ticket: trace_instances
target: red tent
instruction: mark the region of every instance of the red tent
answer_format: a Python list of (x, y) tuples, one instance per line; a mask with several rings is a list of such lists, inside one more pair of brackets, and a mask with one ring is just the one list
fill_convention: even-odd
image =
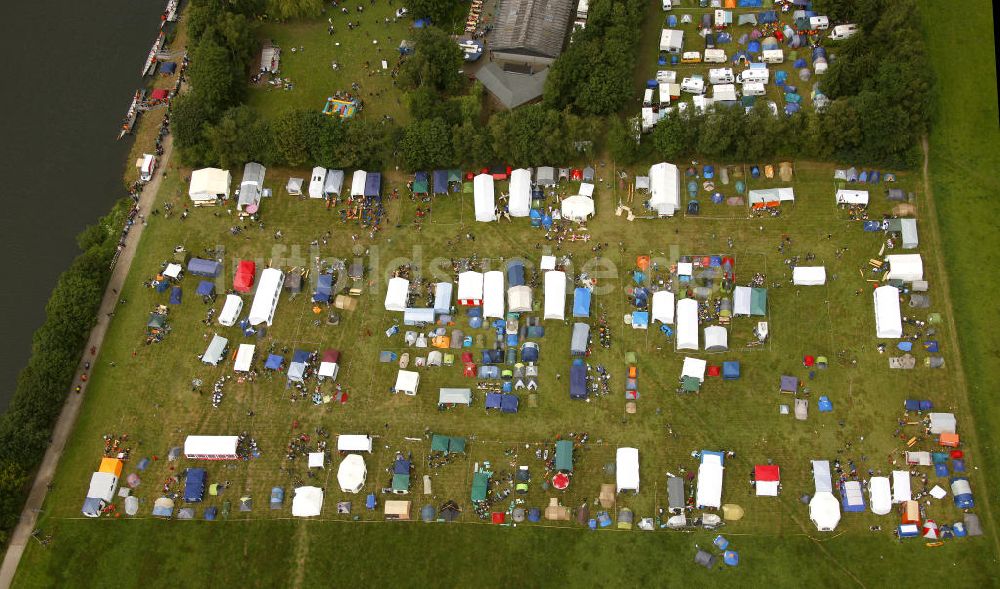
[(815, 363), (815, 358), (811, 355), (806, 355), (803, 359), (803, 365), (806, 367), (812, 367)]
[(495, 524), (505, 524), (505, 518), (506, 514), (503, 512), (492, 512), (492, 522)]
[(583, 177), (582, 169), (573, 168), (570, 174), (570, 179), (574, 181), (581, 181)]
[(775, 465), (755, 465), (755, 480), (759, 482), (776, 482), (780, 481), (780, 473), (779, 466)]
[(473, 363), (465, 363), (464, 366), (464, 373), (463, 373), (465, 377), (471, 377), (476, 378), (476, 365)]
[(569, 484), (570, 480), (568, 475), (564, 473), (560, 472), (555, 475), (552, 480), (552, 486), (558, 490), (563, 490), (567, 488)]
[(169, 94), (167, 89), (160, 89), (153, 89), (150, 95), (151, 100), (156, 100), (160, 101), (168, 99)]
[(254, 261), (242, 260), (238, 264), (234, 279), (233, 286), (236, 291), (243, 293), (249, 293), (254, 283), (255, 277), (255, 265)]
[(717, 365), (711, 365), (707, 367), (707, 376), (716, 377), (720, 376), (721, 372), (721, 367)]

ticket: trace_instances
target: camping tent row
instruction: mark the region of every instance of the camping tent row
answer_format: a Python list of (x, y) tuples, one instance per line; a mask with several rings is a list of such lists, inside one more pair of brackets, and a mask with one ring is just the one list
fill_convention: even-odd
[(673, 216), (680, 207), (680, 176), (677, 166), (666, 162), (662, 162), (651, 166), (649, 174), (650, 193), (651, 197), (649, 203), (650, 207), (656, 211), (659, 216)]
[(794, 202), (795, 198), (794, 193), (794, 189), (790, 187), (777, 188), (757, 189), (748, 191), (747, 196), (748, 203), (751, 208), (770, 207), (776, 206), (788, 202)]
[(854, 190), (838, 189), (836, 193), (836, 204), (857, 205), (867, 206), (869, 203), (869, 192), (866, 190)]
[(381, 196), (381, 173), (375, 172), (367, 172), (363, 170), (357, 170), (352, 174), (351, 193), (352, 198), (361, 196), (371, 198)]
[(271, 326), (284, 282), (284, 272), (275, 268), (267, 268), (261, 274), (248, 317), (250, 324), (254, 326), (264, 323)]
[(545, 273), (544, 280), (544, 310), (543, 319), (565, 320), (566, 292), (566, 276), (565, 272), (552, 270)]
[(737, 286), (734, 290), (733, 297), (733, 316), (766, 316), (767, 296), (767, 289), (756, 287)]
[(905, 282), (919, 281), (923, 279), (923, 266), (920, 254), (898, 254), (886, 256), (886, 261), (890, 267), (887, 277), (888, 280), (899, 280)]
[(698, 317), (698, 302), (694, 299), (688, 298), (677, 300), (675, 345), (677, 350), (699, 350)]
[(494, 179), (492, 175), (483, 173), (476, 176), (473, 181), (475, 218), (477, 222), (491, 222), (496, 220), (496, 205), (494, 187)]
[(720, 508), (724, 469), (724, 455), (720, 452), (704, 450), (701, 454), (701, 462), (699, 466), (697, 478), (696, 504), (697, 508)]
[(901, 338), (903, 334), (899, 297), (899, 289), (892, 286), (882, 286), (874, 289), (874, 302), (876, 329), (876, 338)]
[(626, 447), (616, 449), (616, 492), (621, 492), (624, 490), (628, 490), (638, 493), (640, 480), (639, 473), (639, 457), (638, 448)]
[(793, 284), (803, 286), (812, 286), (825, 284), (826, 278), (825, 266), (796, 266), (793, 270)]
[(231, 173), (227, 170), (215, 168), (203, 168), (192, 172), (188, 194), (195, 206), (206, 205), (214, 205), (218, 199), (228, 199), (230, 195), (230, 187), (232, 182)]
[(675, 297), (674, 293), (664, 290), (653, 293), (651, 307), (651, 321), (659, 321), (664, 324), (673, 324), (674, 320), (675, 302)]

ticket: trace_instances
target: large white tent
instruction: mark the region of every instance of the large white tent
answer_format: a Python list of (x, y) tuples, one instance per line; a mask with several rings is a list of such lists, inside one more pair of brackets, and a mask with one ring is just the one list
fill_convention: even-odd
[(733, 299), (733, 316), (750, 316), (751, 312), (751, 304), (752, 296), (751, 287), (743, 286), (737, 286), (734, 288)]
[(698, 304), (696, 300), (691, 298), (687, 298), (677, 301), (676, 324), (676, 349), (681, 350), (695, 350), (699, 349), (698, 319)]
[(660, 322), (666, 324), (673, 324), (674, 320), (675, 302), (675, 298), (674, 293), (664, 290), (653, 292), (651, 306), (651, 320)]
[(711, 352), (726, 351), (728, 348), (728, 332), (724, 326), (715, 325), (704, 328), (704, 349)]
[(472, 271), (466, 271), (459, 274), (458, 279), (458, 295), (457, 293), (458, 304), (464, 306), (477, 306), (482, 304), (483, 295), (484, 279), (483, 273)]
[(359, 196), (364, 196), (367, 172), (363, 170), (356, 170), (352, 176), (351, 192), (350, 193), (352, 197)]
[(195, 460), (234, 460), (239, 458), (238, 452), (239, 436), (194, 435), (190, 435), (185, 438), (183, 449), (184, 456), (188, 459)]
[(907, 282), (923, 280), (923, 266), (920, 254), (898, 254), (886, 256), (886, 260), (890, 266), (890, 270), (887, 277), (888, 280), (899, 280)]
[(202, 362), (209, 365), (216, 366), (222, 359), (228, 345), (228, 339), (219, 335), (215, 334), (211, 340), (206, 350), (202, 355)]
[(853, 190), (839, 189), (836, 193), (836, 202), (838, 205), (842, 204), (855, 205), (862, 205), (867, 206), (869, 203), (869, 192), (866, 190)]
[(446, 314), (450, 312), (451, 308), (451, 302), (453, 290), (453, 283), (448, 282), (435, 283), (434, 308), (435, 313), (442, 314)]
[(420, 373), (406, 370), (399, 370), (397, 376), (395, 386), (395, 390), (397, 393), (401, 392), (410, 396), (416, 396), (420, 379)]
[(620, 492), (624, 490), (631, 490), (638, 493), (640, 480), (639, 473), (639, 457), (637, 448), (625, 447), (616, 449), (616, 492)]
[(324, 492), (321, 488), (313, 486), (302, 486), (295, 489), (295, 493), (292, 503), (292, 515), (295, 517), (314, 517), (320, 515), (324, 498)]
[(660, 216), (673, 216), (680, 205), (680, 176), (677, 166), (666, 162), (662, 162), (651, 166), (649, 175), (650, 181), (650, 192), (651, 196), (649, 204)]
[(840, 503), (832, 493), (833, 489), (829, 461), (823, 460), (813, 460), (812, 464), (815, 492), (809, 504), (809, 510), (810, 518), (816, 526), (818, 531), (831, 531), (835, 530), (841, 518)]
[(511, 172), (509, 184), (509, 203), (508, 208), (509, 212), (512, 217), (524, 217), (528, 216), (530, 212), (531, 194), (531, 174), (529, 170), (521, 168), (517, 168)]
[(700, 382), (704, 382), (707, 368), (707, 360), (689, 357), (685, 357), (682, 366), (682, 377), (690, 377), (698, 379)]
[(531, 312), (533, 297), (531, 287), (526, 285), (510, 287), (507, 294), (508, 304), (508, 310), (512, 312)]
[(747, 194), (747, 201), (750, 206), (757, 205), (770, 205), (775, 203), (780, 204), (786, 202), (794, 202), (795, 199), (793, 187), (783, 187), (781, 188), (773, 188), (749, 190)]
[(243, 307), (243, 299), (238, 295), (232, 294), (228, 294), (222, 310), (219, 314), (218, 319), (219, 324), (225, 326), (234, 326)]
[(486, 318), (497, 318), (501, 319), (505, 317), (504, 308), (505, 304), (504, 297), (504, 273), (500, 271), (489, 271), (484, 274), (483, 279), (483, 316)]
[(825, 284), (826, 278), (825, 266), (796, 266), (793, 270), (793, 284), (805, 286), (820, 285)]
[(313, 168), (310, 178), (308, 189), (309, 198), (318, 199), (324, 198), (324, 188), (327, 172), (326, 168), (319, 166)]
[(388, 311), (405, 312), (408, 297), (409, 287), (409, 280), (399, 277), (394, 277), (389, 280), (387, 290), (384, 307)]
[(284, 272), (275, 268), (267, 268), (262, 272), (256, 288), (256, 292), (248, 316), (249, 323), (254, 326), (264, 323), (271, 326), (284, 282)]
[(474, 196), (475, 218), (477, 222), (491, 222), (496, 220), (496, 207), (494, 189), (494, 178), (489, 174), (478, 174), (474, 179)]
[(234, 362), (234, 370), (238, 372), (249, 372), (251, 368), (253, 358), (255, 351), (255, 344), (240, 344)]
[(903, 503), (912, 500), (911, 482), (909, 470), (894, 470), (892, 473), (892, 502), (896, 504)]
[(545, 273), (544, 284), (544, 319), (565, 320), (566, 293), (566, 276), (564, 272), (560, 271), (549, 271)]
[(876, 338), (901, 338), (903, 334), (899, 297), (899, 289), (887, 285), (879, 287), (874, 290), (874, 300), (876, 331)]
[(337, 450), (342, 453), (349, 452), (366, 452), (371, 453), (373, 448), (373, 441), (370, 435), (364, 434), (340, 434), (337, 438)]
[(882, 476), (876, 476), (869, 479), (870, 508), (873, 513), (877, 515), (886, 515), (891, 512), (892, 506), (892, 498), (890, 486), (890, 478)]
[(564, 219), (581, 222), (585, 221), (595, 213), (595, 205), (593, 199), (589, 197), (581, 195), (576, 195), (563, 199), (561, 206), (561, 214)]
[(367, 470), (364, 459), (359, 454), (350, 454), (343, 459), (338, 469), (337, 479), (342, 491), (346, 493), (356, 493), (360, 492), (366, 482)]
[(701, 508), (720, 508), (724, 469), (721, 456), (714, 453), (703, 453), (702, 461), (698, 469), (696, 499), (696, 507)]
[(212, 168), (203, 168), (192, 172), (189, 190), (189, 196), (196, 205), (203, 204), (213, 204), (218, 198), (226, 198), (230, 197), (231, 173), (227, 170)]

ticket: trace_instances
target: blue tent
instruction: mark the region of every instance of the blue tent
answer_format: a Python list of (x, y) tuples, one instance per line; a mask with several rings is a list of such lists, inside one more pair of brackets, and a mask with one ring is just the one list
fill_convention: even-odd
[(726, 550), (723, 555), (723, 561), (726, 565), (731, 566), (737, 566), (739, 563), (739, 556), (738, 552), (731, 550)]
[(758, 24), (770, 24), (778, 22), (778, 17), (777, 12), (772, 10), (773, 11), (764, 11), (758, 14)]
[(169, 300), (169, 304), (181, 304), (182, 298), (182, 290), (180, 286), (175, 286), (171, 288)]
[(946, 477), (949, 475), (949, 471), (948, 467), (946, 463), (938, 463), (934, 465), (935, 475), (939, 477)]
[(319, 274), (317, 281), (317, 287), (312, 298), (313, 302), (329, 302), (332, 296), (333, 276), (332, 274)]
[(538, 346), (530, 342), (526, 342), (521, 349), (521, 356), (522, 362), (534, 362), (538, 361), (539, 351)]
[(215, 293), (215, 284), (210, 281), (200, 281), (196, 290), (196, 294), (203, 296), (213, 296)]
[(433, 194), (447, 194), (448, 190), (448, 174), (447, 170), (433, 170)]
[(740, 361), (724, 361), (722, 367), (722, 375), (724, 380), (737, 380), (740, 376)]
[(156, 292), (161, 294), (167, 291), (170, 287), (169, 281), (163, 280), (155, 283), (155, 288)]
[(366, 509), (370, 510), (374, 510), (377, 504), (377, 500), (374, 493), (369, 493), (366, 497), (366, 501), (365, 503)]
[(540, 227), (542, 220), (542, 216), (541, 212), (537, 209), (531, 209), (530, 214), (529, 212), (530, 223), (532, 227)]
[(796, 59), (792, 66), (793, 67), (798, 70), (799, 69), (803, 69), (801, 68), (807, 67), (806, 61), (804, 57), (799, 57), (801, 58)]
[(177, 65), (175, 62), (161, 62), (159, 66), (159, 71), (161, 74), (168, 75), (172, 74), (176, 71)]
[(202, 501), (205, 489), (206, 471), (200, 468), (189, 468), (185, 480), (184, 500), (189, 503)]
[(222, 264), (213, 260), (209, 260), (197, 258), (192, 258), (188, 261), (187, 268), (187, 272), (194, 275), (213, 278), (220, 275), (222, 268)]
[(732, 42), (732, 38), (730, 34), (725, 32), (722, 32), (717, 35), (716, 40), (718, 44), (727, 44)]
[(483, 379), (495, 379), (499, 378), (500, 374), (499, 367), (494, 365), (487, 365), (481, 366), (479, 368), (478, 378)]
[(778, 70), (775, 74), (775, 81), (776, 85), (780, 86), (784, 86), (787, 80), (787, 72), (783, 70)]
[(632, 327), (636, 329), (647, 329), (649, 322), (649, 313), (646, 311), (634, 311), (632, 314)]
[(509, 287), (525, 285), (525, 270), (524, 263), (519, 260), (512, 260), (507, 263), (507, 281)]
[(402, 458), (397, 458), (393, 466), (393, 474), (402, 474), (406, 475), (410, 474), (411, 466), (410, 461)]
[(588, 393), (586, 383), (586, 375), (587, 373), (586, 366), (582, 363), (575, 363), (571, 366), (570, 373), (570, 399), (587, 399)]
[(573, 310), (573, 317), (587, 317), (590, 315), (591, 295), (591, 290), (580, 287), (575, 289), (574, 293)]
[(215, 521), (217, 516), (218, 508), (216, 507), (209, 507), (205, 509), (204, 516), (205, 521)]
[(547, 230), (551, 228), (553, 224), (553, 220), (551, 216), (546, 214), (542, 218), (541, 222), (543, 227)]
[(760, 8), (762, 5), (762, 0), (738, 0), (738, 7), (743, 8)]
[(416, 29), (421, 29), (431, 25), (431, 20), (428, 18), (421, 18), (415, 20), (413, 26)]
[(365, 178), (364, 196), (369, 198), (380, 197), (381, 192), (381, 173), (377, 172), (368, 172)]
[(956, 473), (961, 473), (966, 471), (964, 459), (952, 459), (952, 470)]
[(541, 521), (541, 513), (540, 509), (536, 508), (531, 508), (528, 512), (527, 517), (528, 521), (534, 523)]
[(749, 42), (747, 48), (747, 52), (751, 54), (756, 54), (761, 52), (761, 43), (757, 40), (753, 40)]
[(818, 404), (818, 410), (821, 412), (833, 412), (833, 407), (832, 403), (826, 395), (819, 397)]
[(970, 509), (974, 507), (974, 500), (967, 477), (953, 477), (950, 481), (954, 502), (957, 508), (962, 509)]
[[(864, 495), (861, 491), (860, 483), (856, 481), (846, 481), (841, 488), (841, 503), (844, 511), (853, 513), (864, 512), (866, 507), (864, 500)], [(859, 492), (855, 494), (848, 494), (846, 484), (856, 483), (851, 486), (856, 488)]]
[(790, 116), (797, 113), (801, 110), (801, 106), (796, 103), (790, 103), (786, 105), (784, 110), (785, 114)]
[(732, 63), (738, 63), (742, 60), (745, 60), (749, 61), (751, 59), (749, 55), (746, 51), (741, 50), (736, 52), (735, 52), (732, 58)]
[(668, 28), (676, 28), (677, 26), (678, 20), (676, 16), (672, 14), (667, 17), (667, 24)]
[(519, 398), (516, 395), (510, 394), (503, 394), (501, 397), (500, 411), (504, 413), (518, 413)]
[(503, 357), (501, 350), (492, 349), (482, 350), (482, 364), (497, 364), (503, 361)]
[(485, 403), (485, 409), (499, 409), (501, 406), (502, 395), (499, 393), (487, 393)]
[(266, 361), (264, 365), (266, 369), (275, 370), (280, 370), (284, 362), (284, 358), (282, 356), (275, 354), (269, 354)]

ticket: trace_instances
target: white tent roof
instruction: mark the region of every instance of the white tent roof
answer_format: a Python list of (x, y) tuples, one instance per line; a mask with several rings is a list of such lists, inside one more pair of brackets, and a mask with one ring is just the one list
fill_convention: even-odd
[(253, 358), (255, 350), (255, 345), (251, 344), (240, 344), (234, 362), (234, 370), (238, 372), (249, 372), (251, 368)]
[(583, 196), (592, 198), (594, 193), (595, 185), (592, 183), (586, 182), (582, 182), (579, 190), (579, 194)]
[(214, 335), (202, 357), (202, 362), (206, 364), (216, 365), (221, 361), (226, 348), (228, 345), (228, 339), (217, 334)]
[(243, 300), (239, 295), (229, 294), (226, 298), (223, 308), (218, 317), (218, 322), (222, 325), (227, 326), (231, 326), (235, 324), (242, 309), (243, 305)]
[(556, 257), (552, 255), (543, 255), (540, 259), (540, 269), (544, 271), (553, 270), (555, 269), (556, 261)]
[(624, 490), (631, 490), (638, 491), (640, 482), (639, 473), (639, 460), (638, 449), (630, 447), (617, 448), (616, 455), (616, 489), (618, 493)]
[(660, 51), (679, 51), (683, 46), (683, 39), (684, 33), (682, 30), (672, 29), (662, 29), (659, 46)]
[(674, 293), (664, 290), (653, 292), (651, 306), (651, 320), (660, 322), (666, 324), (673, 324), (674, 320), (675, 302), (675, 298)]
[(286, 184), (286, 191), (291, 195), (297, 196), (302, 194), (301, 188), (304, 181), (302, 178), (290, 177)]
[(746, 286), (738, 286), (734, 288), (733, 301), (733, 316), (749, 316), (751, 313), (751, 298), (752, 300), (751, 288)]
[(505, 315), (504, 308), (505, 304), (504, 297), (505, 292), (504, 281), (504, 273), (500, 271), (488, 271), (483, 276), (483, 316), (486, 318), (497, 318), (502, 319)]
[(886, 279), (893, 280), (899, 280), (908, 282), (918, 280), (923, 280), (923, 266), (920, 254), (899, 254), (886, 256), (886, 260), (890, 266), (890, 270)]
[(230, 195), (231, 173), (227, 170), (215, 168), (203, 168), (192, 172), (189, 190), (189, 195), (192, 200), (198, 202), (211, 201), (217, 198), (217, 195), (224, 195), (227, 197)]
[(235, 457), (237, 454), (237, 449), (239, 437), (234, 436), (194, 435), (190, 435), (185, 438), (183, 449), (184, 454), (186, 458), (196, 459), (200, 457), (217, 457), (222, 456)]
[(531, 199), (531, 175), (529, 170), (521, 168), (517, 168), (511, 172), (509, 184), (509, 212), (512, 217), (525, 217), (529, 215)]
[(363, 170), (356, 170), (353, 174), (351, 188), (351, 196), (364, 196), (367, 172)]
[(532, 309), (532, 301), (533, 299), (531, 287), (526, 285), (519, 285), (508, 289), (507, 297), (508, 301), (508, 310), (512, 312), (530, 312)]
[(460, 301), (478, 301), (483, 299), (484, 277), (483, 273), (472, 271), (467, 271), (459, 274), (458, 279), (458, 290), (457, 299)]
[(450, 282), (435, 283), (434, 308), (435, 313), (446, 313), (450, 312), (453, 289), (454, 285)]
[(869, 192), (865, 190), (851, 190), (839, 189), (836, 193), (836, 203), (839, 204), (862, 205), (868, 205), (869, 201)]
[(698, 335), (698, 302), (694, 299), (686, 298), (677, 301), (676, 324), (675, 336), (676, 338), (676, 349), (681, 350), (695, 350), (699, 349)]
[(441, 388), (439, 391), (439, 404), (459, 404), (470, 405), (472, 397), (471, 389), (467, 388)]
[(566, 276), (564, 272), (558, 271), (547, 271), (544, 277), (544, 319), (564, 320), (565, 316), (566, 294)]
[(163, 271), (163, 275), (169, 278), (177, 279), (182, 271), (182, 267), (178, 264), (174, 263), (169, 263)]
[(733, 84), (720, 84), (712, 86), (713, 92), (712, 97), (714, 101), (720, 101), (735, 102), (737, 99), (736, 86)]
[(474, 179), (474, 195), (475, 217), (477, 222), (491, 222), (496, 220), (496, 206), (494, 190), (494, 180), (491, 174), (479, 174)]
[(325, 452), (309, 452), (308, 455), (308, 468), (323, 468), (325, 465)]
[(869, 479), (870, 507), (871, 511), (877, 515), (885, 515), (891, 512), (892, 506), (892, 497), (890, 487), (890, 481), (888, 477), (880, 476), (876, 476)]
[(113, 473), (105, 472), (94, 472), (92, 476), (87, 496), (87, 498), (100, 499), (107, 502), (111, 502), (114, 498), (117, 485), (118, 479)]
[(665, 162), (653, 165), (650, 169), (650, 205), (660, 215), (672, 216), (680, 206), (680, 176), (676, 165)]
[(364, 459), (359, 454), (350, 454), (344, 458), (338, 469), (337, 479), (342, 491), (346, 493), (358, 493), (363, 487), (366, 481), (367, 469)]
[(718, 325), (709, 326), (704, 329), (704, 349), (707, 351), (724, 351), (728, 349), (728, 333), (725, 327)]
[(815, 490), (817, 494), (824, 492), (828, 493), (832, 493), (832, 479), (830, 469), (829, 461), (823, 460), (811, 460)]
[(893, 470), (892, 475), (893, 503), (901, 503), (912, 500), (910, 472), (907, 470)]
[(876, 329), (876, 338), (901, 338), (903, 334), (899, 297), (899, 290), (891, 286), (882, 286), (874, 290), (874, 302)]
[(249, 323), (254, 326), (264, 323), (271, 326), (284, 282), (284, 275), (282, 271), (275, 268), (268, 268), (263, 270), (257, 284), (256, 291), (248, 316)]
[(332, 378), (337, 374), (337, 368), (338, 364), (333, 362), (321, 362), (317, 371), (317, 375), (321, 377), (325, 377)]
[(363, 434), (340, 434), (337, 439), (337, 448), (338, 452), (371, 452), (373, 445), (372, 439), (369, 435)]
[(688, 357), (685, 357), (683, 363), (681, 376), (683, 377), (687, 376), (697, 378), (699, 381), (704, 382), (706, 372), (707, 364), (706, 360)]
[(295, 489), (295, 494), (292, 501), (292, 515), (296, 517), (314, 517), (320, 515), (324, 498), (324, 493), (321, 488), (313, 486), (302, 486)]
[(595, 209), (594, 201), (589, 197), (581, 195), (576, 195), (564, 199), (561, 204), (561, 215), (566, 219), (576, 221), (584, 221), (589, 217), (594, 215)]
[(901, 229), (902, 247), (905, 249), (911, 249), (915, 248), (919, 245), (919, 241), (917, 227), (917, 220), (910, 218), (900, 219)]
[(696, 505), (701, 508), (706, 507), (721, 508), (721, 498), (724, 469), (719, 456), (714, 454), (705, 454), (703, 462), (699, 465), (698, 472), (696, 498)]
[(952, 433), (956, 433), (956, 420), (953, 413), (947, 413), (936, 412), (928, 414), (930, 422), (930, 434)]
[(389, 280), (387, 290), (384, 307), (388, 311), (405, 312), (409, 288), (409, 280), (399, 277), (394, 277)]
[(818, 492), (814, 495), (809, 504), (809, 514), (810, 519), (816, 526), (818, 531), (832, 531), (836, 529), (841, 517), (839, 501), (835, 498), (831, 492), (823, 491), (825, 492)]
[(310, 178), (310, 183), (308, 189), (308, 191), (310, 198), (324, 198), (324, 188), (327, 171), (325, 167), (318, 166), (313, 168)]
[(396, 392), (404, 392), (412, 394), (416, 394), (420, 379), (420, 374), (413, 371), (403, 370), (399, 370), (397, 376), (395, 387)]
[(748, 191), (748, 204), (750, 205), (774, 202), (792, 202), (795, 200), (794, 193), (794, 189), (790, 187), (778, 188), (757, 189)]
[(793, 283), (796, 285), (821, 285), (825, 284), (826, 278), (825, 266), (796, 266), (793, 271)]

